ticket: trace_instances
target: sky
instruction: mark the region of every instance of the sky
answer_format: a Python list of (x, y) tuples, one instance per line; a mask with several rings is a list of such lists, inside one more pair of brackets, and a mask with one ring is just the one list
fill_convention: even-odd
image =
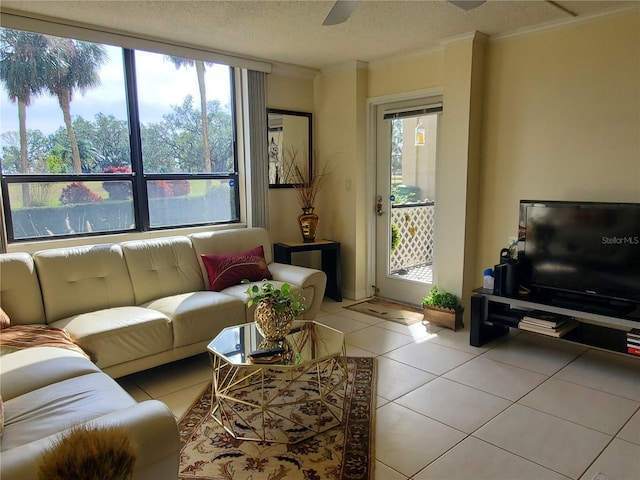
[[(142, 123), (161, 121), (162, 115), (170, 111), (169, 105), (181, 105), (185, 97), (190, 94), (194, 97), (194, 108), (199, 108), (199, 93), (195, 67), (176, 69), (174, 65), (162, 55), (139, 51), (136, 51), (136, 65), (138, 88), (138, 96)], [(83, 93), (75, 92), (71, 106), (72, 117), (81, 116), (86, 120), (93, 120), (96, 113), (110, 114), (121, 120), (126, 120), (125, 86), (121, 48), (104, 45), (109, 58), (100, 69), (101, 86)], [(56, 97), (45, 94), (35, 98), (27, 109), (27, 129), (39, 129), (45, 134), (53, 133), (57, 128), (64, 126), (61, 110)], [(223, 106), (229, 104), (229, 80), (228, 67), (221, 65), (207, 66), (206, 83), (208, 101), (218, 99)], [(17, 104), (10, 102), (3, 82), (0, 87), (0, 132), (18, 131), (18, 111)]]

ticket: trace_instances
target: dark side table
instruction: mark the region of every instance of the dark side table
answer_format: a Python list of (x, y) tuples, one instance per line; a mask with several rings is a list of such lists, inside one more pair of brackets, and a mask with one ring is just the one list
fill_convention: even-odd
[(321, 251), (322, 259), (322, 270), (327, 274), (327, 283), (325, 295), (333, 299), (338, 302), (342, 302), (341, 279), (341, 265), (340, 242), (336, 242), (331, 240), (319, 240), (311, 243), (293, 242), (274, 243), (273, 247), (274, 253), (274, 261), (279, 263), (292, 264), (292, 253), (296, 252), (313, 251)]

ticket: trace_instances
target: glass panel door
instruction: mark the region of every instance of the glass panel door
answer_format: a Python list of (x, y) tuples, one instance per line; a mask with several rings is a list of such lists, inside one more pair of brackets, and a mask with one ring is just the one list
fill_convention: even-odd
[(442, 108), (424, 108), (424, 98), (419, 109), (416, 105), (408, 105), (402, 110), (391, 110), (392, 105), (378, 110), (377, 134), (377, 184), (376, 207), (377, 218), (376, 231), (376, 287), (378, 296), (417, 305), (426, 294), (433, 281), (433, 268), (435, 225), (436, 174), (438, 127)]

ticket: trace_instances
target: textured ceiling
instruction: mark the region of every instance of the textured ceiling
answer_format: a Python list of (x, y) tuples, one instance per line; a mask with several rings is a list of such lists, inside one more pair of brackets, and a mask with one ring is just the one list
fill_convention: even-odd
[[(436, 0), (404, 1), (382, 1), (360, 0), (348, 22), (332, 26), (322, 26), (322, 22), (334, 2), (321, 0), (309, 1), (186, 1), (22, 1), (2, 0), (2, 8), (39, 14), (181, 43), (204, 46), (218, 51), (235, 53), (254, 58), (321, 69), (353, 60), (372, 61), (436, 47), (442, 39), (476, 30), (489, 35), (505, 34), (537, 25), (568, 20), (573, 17), (543, 0), (517, 1), (490, 0), (476, 9), (465, 11), (445, 1)], [(639, 5), (638, 1), (557, 1), (558, 3), (578, 14), (578, 18), (631, 5)]]

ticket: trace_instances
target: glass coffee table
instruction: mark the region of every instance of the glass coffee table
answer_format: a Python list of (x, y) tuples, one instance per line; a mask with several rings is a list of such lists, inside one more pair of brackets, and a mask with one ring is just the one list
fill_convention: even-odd
[[(208, 346), (213, 369), (212, 398), (212, 416), (233, 438), (279, 443), (296, 443), (342, 423), (345, 406), (347, 377), (344, 338), (344, 333), (314, 321), (296, 321), (286, 339), (275, 343), (265, 341), (253, 322), (224, 329)], [(283, 351), (277, 356), (252, 359), (249, 353), (278, 346)], [(272, 361), (276, 363), (257, 363)]]

